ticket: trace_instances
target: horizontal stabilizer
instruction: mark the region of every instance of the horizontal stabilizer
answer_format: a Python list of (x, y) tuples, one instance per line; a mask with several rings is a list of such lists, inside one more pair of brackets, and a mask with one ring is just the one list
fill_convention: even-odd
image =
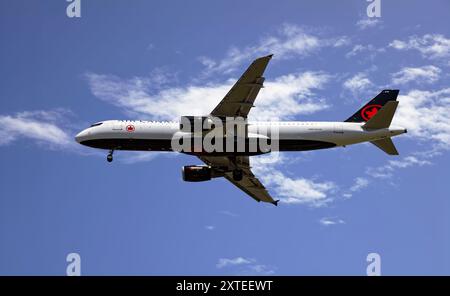
[(378, 140), (370, 142), (385, 152), (390, 155), (399, 155), (399, 154), (394, 144), (391, 139), (392, 138), (388, 138), (384, 139)]
[(397, 101), (389, 101), (370, 118), (363, 126), (364, 129), (377, 129), (388, 128), (390, 125), (395, 112), (399, 102)]

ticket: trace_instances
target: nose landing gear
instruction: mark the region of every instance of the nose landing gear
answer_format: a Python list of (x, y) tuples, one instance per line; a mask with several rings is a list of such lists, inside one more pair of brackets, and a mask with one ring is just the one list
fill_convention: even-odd
[(107, 160), (108, 162), (112, 162), (113, 160), (113, 154), (114, 150), (110, 150), (109, 154), (107, 156)]

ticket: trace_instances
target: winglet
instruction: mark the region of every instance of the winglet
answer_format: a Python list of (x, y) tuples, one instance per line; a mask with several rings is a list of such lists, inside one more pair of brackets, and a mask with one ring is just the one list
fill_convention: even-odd
[(280, 200), (276, 200), (272, 202), (273, 205), (278, 206), (278, 204)]

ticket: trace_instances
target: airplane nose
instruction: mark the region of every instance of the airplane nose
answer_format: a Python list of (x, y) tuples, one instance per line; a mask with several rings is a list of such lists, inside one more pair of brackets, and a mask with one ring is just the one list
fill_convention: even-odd
[(87, 135), (87, 131), (85, 130), (82, 131), (75, 136), (75, 140), (79, 143), (80, 143), (85, 139)]
[(81, 142), (82, 134), (84, 132), (79, 132), (81, 133), (78, 133), (75, 137), (76, 142), (80, 143)]

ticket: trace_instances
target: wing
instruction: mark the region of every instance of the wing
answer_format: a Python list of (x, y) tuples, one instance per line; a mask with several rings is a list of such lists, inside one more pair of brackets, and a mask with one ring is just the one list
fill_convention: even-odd
[(235, 117), (240, 116), (246, 118), (261, 88), (263, 87), (264, 77), (262, 77), (268, 63), (273, 55), (267, 55), (269, 56), (262, 57), (255, 60), (252, 63), (244, 73), (227, 94), (211, 113), (211, 115), (219, 117)]
[[(223, 172), (225, 178), (254, 199), (259, 202), (261, 201), (271, 203), (277, 205), (279, 200), (274, 200), (270, 195), (264, 186), (256, 177), (251, 170), (248, 156), (240, 156), (233, 158), (222, 156), (198, 156), (200, 159), (215, 170)], [(243, 170), (243, 177), (241, 181), (234, 181), (232, 174), (232, 170), (236, 168)]]

